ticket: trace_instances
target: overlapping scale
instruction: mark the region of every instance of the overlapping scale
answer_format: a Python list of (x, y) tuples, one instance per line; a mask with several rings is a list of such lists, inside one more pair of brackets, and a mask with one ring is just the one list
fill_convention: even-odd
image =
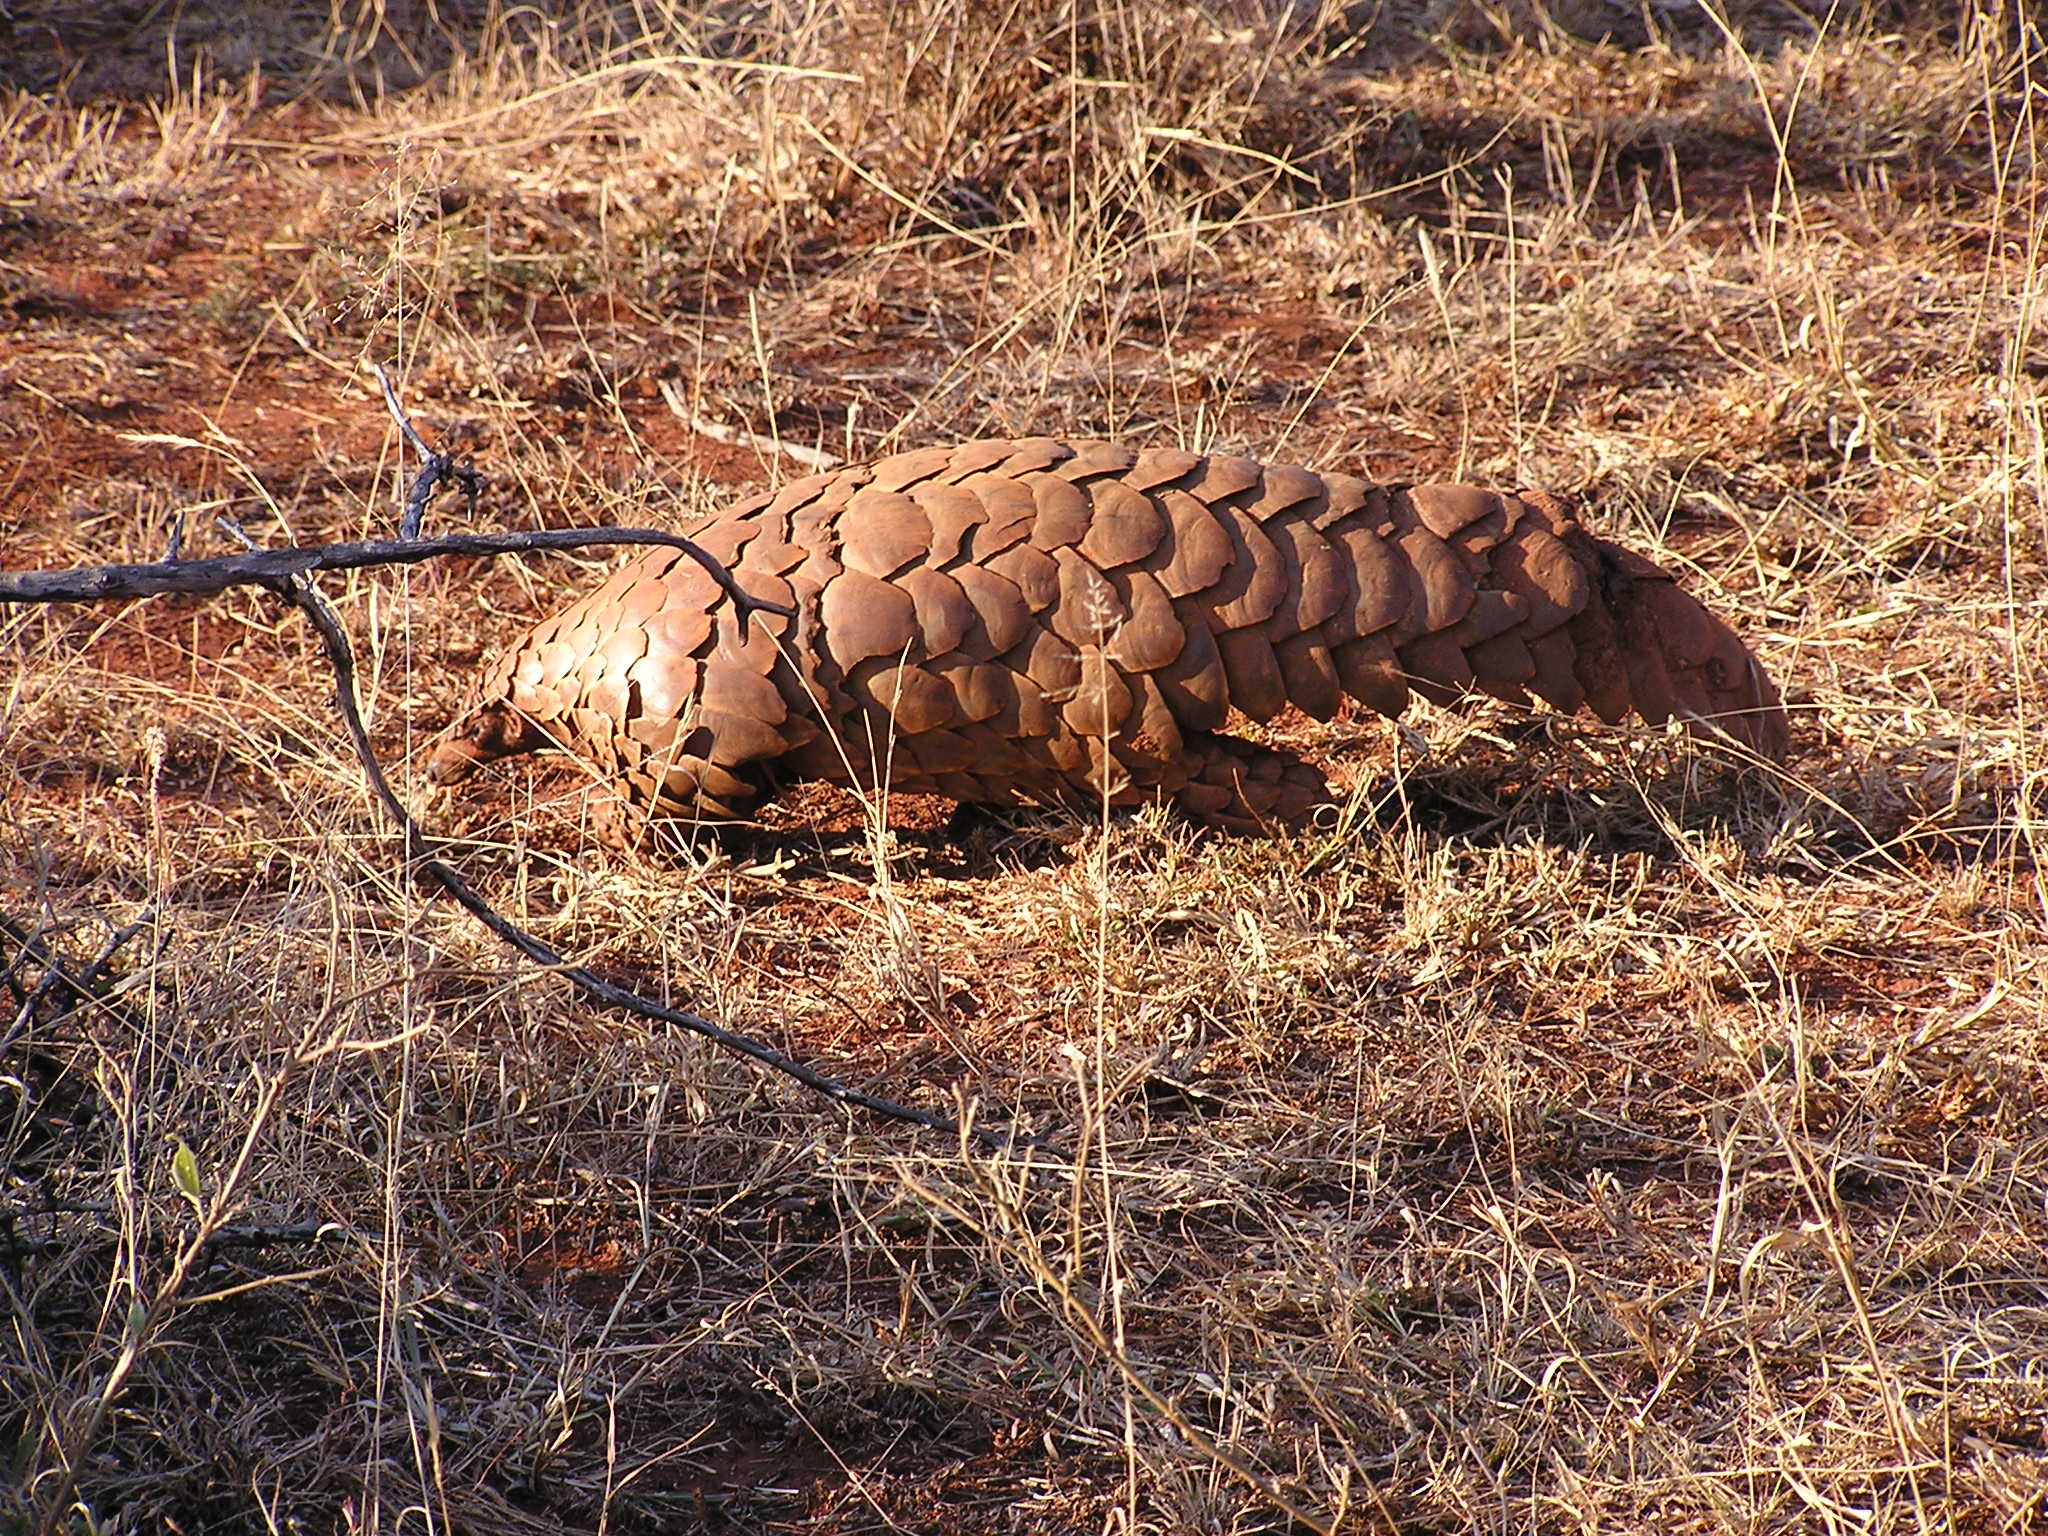
[(1397, 488), (1234, 456), (1028, 438), (919, 450), (810, 478), (741, 503), (694, 533), (746, 593), (799, 610), (795, 618), (758, 613), (742, 623), (721, 585), (695, 561), (670, 548), (646, 551), (560, 615), (540, 622), (486, 674), (477, 705), (437, 743), (429, 773), (453, 781), (487, 759), (554, 741), (591, 761), (645, 811), (711, 817), (749, 814), (776, 783), (813, 776), (988, 800), (1170, 797), (1196, 817), (1248, 830), (1298, 818), (1323, 793), (1321, 775), (1295, 758), (1219, 734), (1235, 715), (1266, 721), (1290, 705), (1327, 720), (1349, 699), (1393, 715), (1417, 692), (1450, 703), (1477, 691), (1620, 719), (1678, 717), (1774, 755), (1786, 744), (1776, 693), (1740, 640), (1649, 561), (1589, 535), (1554, 498), (1449, 485)]

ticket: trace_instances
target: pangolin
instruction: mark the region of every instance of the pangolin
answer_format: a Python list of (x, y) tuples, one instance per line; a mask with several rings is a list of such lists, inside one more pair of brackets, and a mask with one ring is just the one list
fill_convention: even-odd
[(810, 477), (740, 502), (690, 532), (751, 595), (794, 608), (794, 617), (740, 612), (698, 562), (669, 546), (638, 554), (593, 592), (527, 631), (484, 676), (473, 705), (438, 738), (426, 771), (436, 783), (456, 782), (486, 760), (552, 744), (587, 760), (637, 814), (606, 817), (614, 841), (648, 818), (742, 819), (788, 784), (815, 779), (989, 803), (1132, 804), (1163, 797), (1201, 823), (1238, 831), (1298, 822), (1328, 797), (1323, 774), (1297, 756), (1224, 733), (1234, 714), (1266, 722), (1290, 705), (1325, 721), (1349, 698), (1391, 717), (1415, 694), (1446, 703), (1478, 693), (1660, 724), (1671, 716), (1772, 759), (1785, 753), (1788, 729), (1776, 689), (1745, 645), (1656, 565), (1587, 531), (1554, 496), (1450, 484), (1400, 486), (1231, 455), (1034, 438), (916, 450)]

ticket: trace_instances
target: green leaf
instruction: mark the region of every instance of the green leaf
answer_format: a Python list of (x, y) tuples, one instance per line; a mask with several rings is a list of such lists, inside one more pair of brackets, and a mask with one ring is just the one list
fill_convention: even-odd
[(198, 1210), (201, 1203), (200, 1175), (195, 1156), (187, 1144), (179, 1139), (175, 1149), (172, 1162), (173, 1176), (180, 1193)]

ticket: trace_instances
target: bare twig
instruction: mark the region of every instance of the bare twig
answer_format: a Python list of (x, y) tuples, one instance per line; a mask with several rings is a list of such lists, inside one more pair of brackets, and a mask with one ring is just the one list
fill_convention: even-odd
[(430, 462), (441, 457), (420, 435), (403, 409), (389, 375), (381, 364), (371, 364), (388, 410), (407, 441), (423, 459)]
[(148, 903), (137, 917), (111, 934), (101, 950), (79, 976), (80, 985), (87, 988), (95, 986), (107, 966), (128, 941), (153, 921), (156, 915), (155, 902)]
[(0, 574), (0, 603), (46, 603), (138, 598), (170, 594), (211, 595), (245, 584), (271, 587), (307, 572), (415, 563), (444, 555), (486, 556), (572, 549), (598, 545), (652, 545), (679, 548), (711, 574), (744, 618), (759, 610), (789, 616), (793, 609), (746, 593), (719, 560), (690, 539), (663, 530), (604, 528), (440, 535), (430, 538), (378, 540), (304, 546), (203, 559)]
[(12, 1049), (32, 1023), (36, 1009), (46, 997), (59, 990), (67, 992), (80, 1004), (106, 1004), (107, 1000), (98, 982), (102, 973), (121, 947), (150, 921), (154, 914), (153, 903), (137, 919), (115, 932), (84, 970), (75, 974), (39, 934), (23, 928), (4, 914), (0, 914), (0, 932), (17, 950), (4, 972), (10, 976), (22, 965), (32, 963), (41, 967), (43, 973), (32, 993), (27, 996), (5, 1033), (0, 1035), (0, 1054)]
[(794, 461), (815, 473), (838, 467), (845, 460), (825, 450), (786, 442), (716, 422), (689, 407), (672, 381), (665, 379), (659, 383), (660, 394), (674, 416), (697, 434), (723, 444), (748, 448), (764, 455), (779, 454)]
[[(65, 1215), (105, 1218), (112, 1213), (108, 1205), (73, 1204), (53, 1207), (0, 1208), (0, 1254), (9, 1257), (36, 1257), (58, 1252), (73, 1253), (87, 1246), (116, 1246), (126, 1239), (103, 1219), (92, 1224), (95, 1230), (28, 1236), (14, 1230), (22, 1221)], [(209, 1230), (203, 1245), (215, 1250), (345, 1242), (358, 1236), (356, 1230), (339, 1222), (311, 1218), (287, 1223), (231, 1223)]]
[(481, 477), (471, 465), (455, 463), (453, 457), (433, 449), (416, 429), (403, 409), (391, 380), (383, 366), (372, 364), (388, 410), (408, 443), (419, 453), (424, 462), (406, 497), (401, 518), (400, 538), (409, 541), (417, 539), (425, 507), (443, 481), (454, 481), (463, 491), (473, 516), (481, 493)]
[(716, 558), (686, 538), (656, 530), (612, 529), (469, 535), (301, 547), (211, 559), (30, 573), (0, 578), (0, 602), (70, 602), (176, 593), (215, 593), (237, 585), (263, 586), (300, 610), (319, 634), (336, 680), (335, 700), (375, 798), (401, 833), (407, 859), (503, 942), (602, 1004), (686, 1029), (843, 1104), (951, 1136), (967, 1135), (998, 1151), (1029, 1141), (919, 1109), (838, 1082), (763, 1043), (724, 1028), (700, 1014), (651, 1002), (571, 962), (497, 913), (437, 851), (392, 790), (374, 751), (357, 702), (353, 649), (337, 617), (307, 578), (309, 571), (416, 562), (441, 554), (496, 554), (608, 544), (654, 544), (680, 548), (713, 575), (744, 617), (758, 610), (788, 615), (790, 608), (747, 595)]

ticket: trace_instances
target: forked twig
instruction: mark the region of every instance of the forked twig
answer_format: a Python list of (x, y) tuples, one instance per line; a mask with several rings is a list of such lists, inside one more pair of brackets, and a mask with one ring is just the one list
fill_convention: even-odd
[(213, 558), (0, 575), (0, 603), (44, 603), (144, 597), (169, 593), (209, 594), (248, 584), (265, 588), (302, 612), (319, 635), (335, 678), (335, 701), (374, 797), (400, 833), (406, 860), (506, 944), (600, 1003), (688, 1030), (839, 1103), (948, 1135), (970, 1137), (1001, 1152), (1040, 1138), (1008, 1135), (914, 1107), (840, 1083), (764, 1043), (732, 1031), (695, 1012), (654, 1003), (570, 961), (499, 914), (439, 855), (440, 845), (424, 833), (392, 790), (375, 753), (358, 705), (353, 648), (337, 616), (309, 580), (312, 571), (414, 563), (445, 554), (492, 555), (610, 544), (672, 546), (699, 562), (734, 603), (742, 621), (758, 610), (790, 616), (793, 609), (747, 594), (718, 559), (685, 537), (652, 529), (598, 529), (413, 537), (426, 503), (441, 485), (451, 481), (474, 496), (476, 472), (431, 449), (406, 419), (388, 378), (378, 369), (385, 399), (406, 438), (428, 460), (408, 492), (401, 538), (259, 551)]
[[(559, 974), (588, 995), (605, 1004), (687, 1029), (733, 1052), (779, 1072), (831, 1099), (942, 1133), (960, 1135), (959, 1122), (839, 1083), (765, 1044), (726, 1029), (699, 1014), (654, 1003), (565, 959), (549, 946), (505, 919), (478, 895), (454, 868), (435, 855), (435, 847), (392, 791), (373, 750), (356, 701), (354, 660), (351, 646), (335, 614), (308, 581), (300, 578), (279, 583), (272, 589), (304, 613), (322, 639), (336, 682), (335, 699), (376, 799), (401, 831), (407, 858), (490, 931), (533, 962)], [(1005, 1137), (971, 1125), (966, 1129), (989, 1146), (1007, 1147)]]
[(680, 549), (710, 573), (744, 617), (758, 610), (788, 616), (793, 609), (749, 595), (714, 556), (685, 536), (647, 528), (599, 528), (443, 534), (430, 537), (299, 546), (194, 560), (174, 558), (148, 563), (0, 574), (0, 604), (71, 602), (139, 598), (171, 594), (210, 595), (243, 585), (270, 586), (310, 572), (418, 563), (444, 555), (483, 556), (565, 550), (596, 545), (658, 545)]
[[(21, 1206), (0, 1208), (0, 1254), (10, 1258), (37, 1257), (58, 1253), (73, 1253), (90, 1246), (114, 1247), (124, 1239), (110, 1223), (111, 1207), (101, 1204), (56, 1208)], [(322, 1245), (361, 1241), (363, 1235), (343, 1223), (315, 1218), (283, 1223), (230, 1223), (208, 1229), (204, 1247), (211, 1252), (232, 1249), (259, 1249), (280, 1246)], [(97, 1232), (25, 1236), (14, 1230), (23, 1221), (62, 1215), (76, 1215), (96, 1218)]]
[(0, 971), (0, 980), (12, 981), (17, 972), (31, 964), (41, 967), (42, 975), (33, 992), (24, 997), (14, 1019), (0, 1035), (0, 1055), (4, 1055), (27, 1032), (43, 1000), (62, 990), (81, 1005), (109, 1006), (107, 991), (100, 986), (100, 977), (121, 948), (153, 919), (153, 902), (145, 907), (141, 915), (112, 934), (92, 961), (81, 971), (75, 971), (58, 955), (40, 933), (21, 927), (5, 914), (0, 914), (0, 938), (6, 939), (14, 951)]
[(455, 463), (452, 457), (434, 450), (415, 428), (402, 408), (394, 385), (382, 364), (372, 365), (388, 410), (406, 440), (421, 456), (423, 464), (406, 497), (401, 518), (400, 535), (403, 540), (417, 539), (426, 506), (443, 481), (452, 480), (464, 491), (471, 513), (475, 511), (481, 492), (481, 477), (471, 465)]

